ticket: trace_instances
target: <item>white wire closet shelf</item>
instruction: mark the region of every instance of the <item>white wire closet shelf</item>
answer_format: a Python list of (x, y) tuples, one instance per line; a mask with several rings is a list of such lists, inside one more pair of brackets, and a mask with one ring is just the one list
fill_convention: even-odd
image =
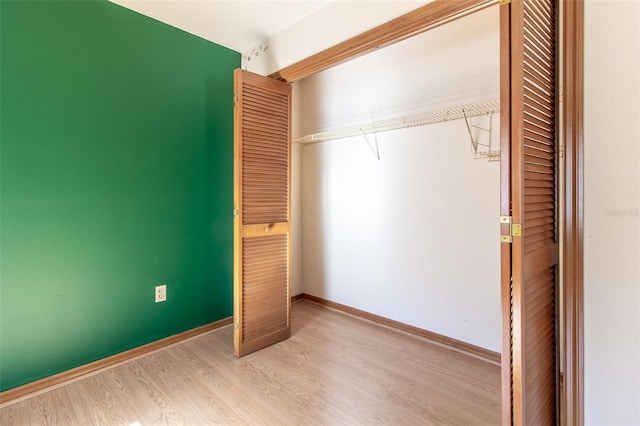
[(487, 115), (499, 113), (500, 107), (499, 100), (488, 100), (449, 108), (408, 115), (401, 117), (383, 120), (365, 124), (352, 126), (330, 131), (312, 134), (293, 139), (292, 142), (302, 144), (311, 144), (363, 135), (388, 131), (467, 118), (477, 116)]

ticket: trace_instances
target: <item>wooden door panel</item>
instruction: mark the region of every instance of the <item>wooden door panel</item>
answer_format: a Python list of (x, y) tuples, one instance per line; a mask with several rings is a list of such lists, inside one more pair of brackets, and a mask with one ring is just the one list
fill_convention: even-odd
[(508, 42), (502, 37), (502, 56), (508, 56), (508, 66), (503, 64), (502, 71), (511, 83), (508, 87), (503, 87), (502, 102), (509, 103), (508, 114), (500, 119), (509, 119), (509, 126), (505, 124), (503, 137), (511, 139), (507, 144), (510, 150), (503, 154), (507, 164), (503, 166), (503, 176), (510, 176), (508, 189), (502, 191), (502, 206), (509, 205), (511, 221), (521, 227), (512, 238), (512, 243), (503, 243), (503, 265), (507, 264), (511, 274), (502, 273), (503, 302), (511, 316), (508, 320), (504, 317), (503, 348), (511, 355), (503, 360), (503, 379), (508, 378), (510, 382), (503, 385), (503, 424), (526, 424), (555, 425), (558, 413), (557, 322), (557, 280), (558, 260), (557, 226), (556, 71), (556, 3), (552, 0), (513, 0), (503, 6), (501, 29), (509, 32)]
[(289, 321), (289, 311), (285, 308), (288, 304), (289, 293), (288, 234), (284, 233), (277, 235), (247, 237), (243, 238), (243, 286), (242, 290), (243, 308), (243, 315), (242, 340), (245, 345), (244, 349), (248, 353), (263, 346), (263, 342), (274, 338), (278, 341), (288, 337)]
[(242, 356), (287, 338), (291, 335), (290, 316), (290, 155), (290, 124), (291, 88), (288, 84), (241, 70), (235, 70), (235, 186), (234, 319), (234, 339), (236, 356)]

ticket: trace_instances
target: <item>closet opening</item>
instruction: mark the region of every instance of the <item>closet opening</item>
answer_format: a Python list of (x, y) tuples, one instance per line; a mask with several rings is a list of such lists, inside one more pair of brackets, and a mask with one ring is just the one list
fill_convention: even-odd
[[(580, 209), (581, 168), (581, 106), (580, 67), (581, 37), (557, 37), (558, 8), (566, 4), (540, 0), (500, 1), (500, 97), (501, 193), (499, 224), (501, 237), (500, 250), (501, 280), (503, 424), (524, 422), (541, 414), (554, 418), (559, 415), (558, 404), (567, 403), (563, 415), (581, 416), (580, 357), (573, 363), (576, 353), (581, 357), (581, 276), (574, 276), (581, 261), (581, 240), (579, 212), (558, 219), (558, 191), (566, 196), (568, 206)], [(348, 59), (452, 21), (496, 3), (492, 1), (474, 0), (459, 2), (437, 1), (277, 72), (271, 76), (287, 81), (300, 80)], [(572, 246), (565, 246), (565, 259), (577, 254), (575, 261), (569, 262), (570, 272), (565, 271), (564, 304), (570, 324), (555, 325), (555, 314), (559, 303), (555, 298), (558, 275), (558, 224), (561, 220), (573, 226), (564, 228), (563, 240), (571, 242)], [(556, 82), (559, 77), (578, 96), (566, 101), (563, 111), (564, 132), (572, 158), (561, 163), (557, 160), (555, 128), (549, 129), (560, 115), (555, 109)], [(387, 227), (371, 223), (359, 229), (357, 236), (365, 241), (376, 233), (387, 233), (405, 211), (399, 206), (392, 206)], [(581, 28), (581, 7), (567, 7), (563, 18), (564, 29)], [(563, 46), (564, 63), (578, 72), (575, 80), (565, 74), (556, 75), (556, 44)], [(571, 354), (555, 352), (560, 345), (556, 331), (559, 326), (570, 332), (564, 338), (572, 341)], [(374, 140), (363, 134), (369, 150), (380, 163), (384, 157), (378, 134)], [(569, 389), (559, 386), (558, 357), (562, 357), (570, 378)], [(561, 189), (556, 186), (556, 167), (568, 173), (569, 179)], [(535, 307), (542, 294), (552, 294), (552, 300)], [(544, 364), (544, 378), (528, 367)], [(531, 348), (546, 347), (550, 345), (548, 354)], [(385, 189), (381, 180), (372, 192)], [(348, 197), (342, 197), (335, 207), (340, 208)], [(530, 339), (542, 337), (545, 342), (539, 344)], [(368, 215), (359, 214), (358, 218), (366, 222)], [(546, 325), (540, 327), (540, 311)], [(531, 211), (543, 212), (532, 218)], [(406, 22), (418, 22), (410, 28)]]
[(304, 293), (431, 332), (435, 338), (444, 336), (498, 364), (501, 347), (500, 302), (500, 162), (500, 125), (499, 121), (500, 71), (499, 8), (487, 9), (294, 82), (293, 135), (293, 177), (292, 212), (301, 212), (293, 220), (292, 294)]

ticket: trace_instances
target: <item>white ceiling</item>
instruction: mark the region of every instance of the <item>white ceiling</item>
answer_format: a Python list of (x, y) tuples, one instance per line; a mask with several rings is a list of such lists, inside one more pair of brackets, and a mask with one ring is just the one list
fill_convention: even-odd
[(161, 0), (109, 0), (115, 3), (228, 48), (241, 53), (246, 52), (326, 5), (331, 0)]

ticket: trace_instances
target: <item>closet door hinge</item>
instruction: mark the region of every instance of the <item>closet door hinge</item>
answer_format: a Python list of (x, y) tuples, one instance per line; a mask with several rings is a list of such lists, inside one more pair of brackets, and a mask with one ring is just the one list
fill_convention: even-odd
[(511, 0), (499, 0), (499, 5), (503, 5), (510, 4), (511, 2)]
[(509, 224), (509, 234), (507, 235), (502, 234), (500, 237), (501, 242), (508, 243), (512, 243), (514, 236), (521, 237), (521, 224), (517, 224), (513, 223), (512, 216), (500, 216), (500, 224)]
[(238, 207), (234, 205), (233, 214), (234, 219), (238, 217), (239, 213)]

